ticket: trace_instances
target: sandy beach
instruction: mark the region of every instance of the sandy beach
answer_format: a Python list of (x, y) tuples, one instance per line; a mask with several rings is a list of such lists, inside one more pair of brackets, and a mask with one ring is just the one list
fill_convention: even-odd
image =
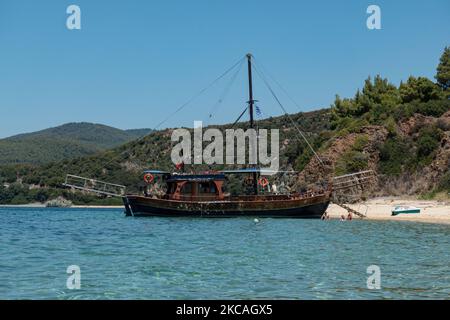
[[(441, 201), (415, 200), (413, 199), (409, 200), (394, 198), (375, 198), (359, 204), (349, 204), (348, 206), (351, 208), (367, 215), (367, 219), (374, 220), (410, 221), (415, 221), (419, 222), (432, 223), (450, 224), (450, 203), (440, 202)], [(400, 214), (396, 216), (391, 216), (391, 210), (396, 206), (412, 206), (420, 208), (422, 211), (418, 214)], [(347, 216), (348, 212), (344, 209), (335, 204), (330, 204), (327, 212), (331, 218), (339, 219), (343, 215)], [(357, 216), (353, 218), (359, 219)]]

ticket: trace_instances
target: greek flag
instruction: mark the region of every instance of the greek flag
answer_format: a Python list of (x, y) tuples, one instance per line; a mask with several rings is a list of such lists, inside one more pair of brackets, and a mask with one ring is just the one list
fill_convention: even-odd
[(257, 116), (261, 116), (261, 114), (262, 114), (260, 109), (259, 106), (255, 106)]

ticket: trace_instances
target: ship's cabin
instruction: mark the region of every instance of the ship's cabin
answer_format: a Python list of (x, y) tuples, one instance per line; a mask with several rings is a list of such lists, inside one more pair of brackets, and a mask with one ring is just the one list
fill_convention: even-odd
[[(224, 184), (226, 180), (226, 174), (249, 174), (255, 172), (247, 169), (241, 170), (231, 170), (220, 172), (195, 174), (175, 173), (170, 173), (166, 171), (150, 170), (144, 171), (144, 181), (148, 184), (152, 183), (155, 175), (159, 175), (166, 186), (163, 190), (159, 189), (158, 193), (149, 192), (146, 188), (144, 192), (145, 196), (158, 197), (164, 199), (182, 201), (247, 201), (256, 200), (261, 201), (288, 200), (312, 197), (331, 192), (331, 184), (327, 187), (323, 187), (316, 190), (312, 190), (301, 192), (278, 193), (265, 190), (264, 186), (258, 186), (259, 190), (258, 194), (250, 193), (236, 194), (232, 195), (224, 190)], [(249, 184), (248, 181), (252, 181), (250, 176), (248, 180), (244, 179), (243, 183), (245, 186), (253, 188), (253, 183)]]
[(172, 175), (166, 180), (167, 186), (166, 198), (177, 200), (194, 201), (223, 200), (225, 196), (223, 189), (223, 185), (226, 177), (222, 174), (194, 174), (190, 175), (184, 174), (179, 175)]

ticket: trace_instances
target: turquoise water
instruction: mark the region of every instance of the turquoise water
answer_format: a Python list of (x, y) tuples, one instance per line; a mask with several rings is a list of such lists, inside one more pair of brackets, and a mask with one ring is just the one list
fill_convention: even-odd
[[(450, 226), (406, 222), (334, 221), (279, 219), (261, 219), (257, 223), (251, 218), (221, 219), (156, 218), (138, 218), (124, 217), (121, 209), (98, 209), (0, 208), (0, 299), (267, 299), (391, 299), (450, 299)], [(81, 270), (81, 290), (69, 290), (66, 286), (67, 275), (66, 270), (69, 265), (78, 265)], [(366, 285), (368, 265), (379, 265), (381, 272), (381, 289), (369, 290)]]

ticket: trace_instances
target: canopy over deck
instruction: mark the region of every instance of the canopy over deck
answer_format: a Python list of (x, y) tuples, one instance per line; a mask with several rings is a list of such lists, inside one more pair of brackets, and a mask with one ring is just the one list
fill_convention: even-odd
[(220, 171), (221, 173), (228, 174), (239, 174), (258, 173), (264, 175), (272, 175), (278, 173), (299, 173), (295, 171), (287, 171), (273, 170), (261, 168), (244, 168), (242, 169), (224, 170)]
[(167, 171), (155, 170), (144, 170), (143, 174), (144, 173), (145, 174), (149, 173), (150, 174), (163, 174), (161, 175), (171, 174), (171, 173)]

